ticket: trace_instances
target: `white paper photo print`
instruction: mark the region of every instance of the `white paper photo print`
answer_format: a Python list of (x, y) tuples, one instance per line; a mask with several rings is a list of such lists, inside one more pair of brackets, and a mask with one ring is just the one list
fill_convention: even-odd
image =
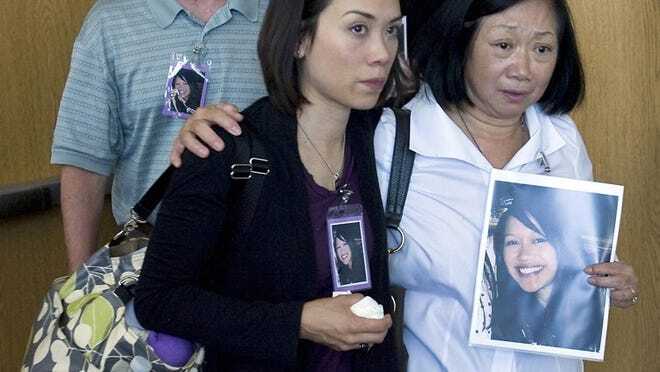
[(583, 269), (591, 264), (614, 261), (623, 193), (622, 186), (566, 179), (562, 178), (494, 170), (491, 176), (480, 249), (470, 336), (470, 345), (502, 348), (592, 360), (603, 360), (609, 308), (609, 291), (589, 284)]

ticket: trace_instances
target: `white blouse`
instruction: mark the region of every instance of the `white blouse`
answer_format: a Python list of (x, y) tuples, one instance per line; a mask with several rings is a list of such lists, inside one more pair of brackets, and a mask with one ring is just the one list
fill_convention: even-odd
[[(468, 340), (479, 248), (491, 165), (435, 101), (428, 86), (423, 86), (418, 95), (405, 106), (411, 111), (411, 131), (410, 148), (417, 153), (408, 195), (401, 224), (407, 235), (407, 243), (399, 253), (390, 256), (390, 278), (392, 283), (406, 287), (404, 340), (409, 354), (409, 371), (471, 371), (486, 372), (527, 371), (562, 372), (583, 370), (582, 361), (555, 357), (468, 346)], [(543, 152), (551, 171), (549, 175), (586, 180), (592, 180), (592, 166), (581, 137), (573, 121), (567, 116), (548, 116), (537, 106), (532, 106), (525, 112), (530, 139), (503, 169), (513, 171), (542, 174), (545, 168), (537, 160)], [(375, 134), (375, 151), (382, 198), (386, 199), (395, 131), (395, 118), (392, 110), (385, 110)], [(489, 311), (485, 301), (484, 317)]]

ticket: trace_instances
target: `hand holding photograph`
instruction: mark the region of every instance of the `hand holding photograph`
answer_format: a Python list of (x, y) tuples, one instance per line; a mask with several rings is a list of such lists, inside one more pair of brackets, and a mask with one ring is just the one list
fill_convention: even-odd
[[(594, 360), (603, 360), (609, 308), (609, 298), (607, 290), (589, 284), (584, 269), (591, 264), (614, 261), (623, 193), (622, 186), (494, 170), (491, 177), (479, 258), (479, 268), (475, 293), (470, 338), (470, 345), (506, 348), (531, 352)], [(482, 298), (490, 298), (489, 314), (485, 314)]]

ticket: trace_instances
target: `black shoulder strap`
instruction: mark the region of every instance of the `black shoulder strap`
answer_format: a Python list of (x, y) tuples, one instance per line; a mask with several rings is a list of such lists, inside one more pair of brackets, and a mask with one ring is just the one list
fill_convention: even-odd
[[(398, 230), (400, 239), (396, 247), (387, 249), (388, 254), (394, 254), (401, 250), (405, 242), (405, 235), (399, 226), (402, 216), (407, 195), (415, 157), (415, 153), (409, 149), (410, 129), (410, 111), (401, 109), (393, 109), (396, 119), (396, 130), (389, 182), (385, 216), (387, 227)], [(407, 371), (408, 354), (403, 339), (404, 298), (405, 292), (404, 288), (392, 285), (389, 291), (396, 305), (393, 315), (393, 324), (391, 331), (394, 342), (394, 349), (399, 358), (398, 371)]]
[(410, 129), (410, 111), (402, 109), (393, 109), (396, 119), (396, 130), (388, 190), (387, 200), (385, 214), (386, 224), (390, 227), (398, 228), (401, 220), (406, 199), (413, 166), (416, 153), (409, 149)]
[(132, 214), (131, 218), (136, 218), (141, 221), (146, 221), (163, 197), (172, 177), (172, 175), (176, 169), (174, 166), (170, 165), (146, 192), (133, 208), (131, 212)]
[[(235, 138), (235, 151), (230, 175), (235, 184), (242, 183), (235, 181), (240, 180), (250, 181), (244, 184), (240, 193), (241, 197), (239, 203), (240, 207), (239, 220), (237, 226), (248, 227), (252, 221), (262, 189), (265, 176), (270, 173), (270, 166), (263, 143), (246, 128), (243, 128), (243, 134)], [(147, 191), (134, 207), (131, 213), (131, 218), (127, 224), (146, 223), (146, 220), (160, 202), (164, 195), (173, 173), (176, 168), (169, 166)]]

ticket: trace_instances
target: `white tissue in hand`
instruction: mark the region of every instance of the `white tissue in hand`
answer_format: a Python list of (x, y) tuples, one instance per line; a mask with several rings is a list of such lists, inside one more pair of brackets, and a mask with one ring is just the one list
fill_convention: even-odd
[(378, 304), (372, 297), (366, 296), (356, 303), (350, 307), (352, 312), (356, 315), (364, 318), (373, 319), (384, 319), (384, 311), (382, 305)]

